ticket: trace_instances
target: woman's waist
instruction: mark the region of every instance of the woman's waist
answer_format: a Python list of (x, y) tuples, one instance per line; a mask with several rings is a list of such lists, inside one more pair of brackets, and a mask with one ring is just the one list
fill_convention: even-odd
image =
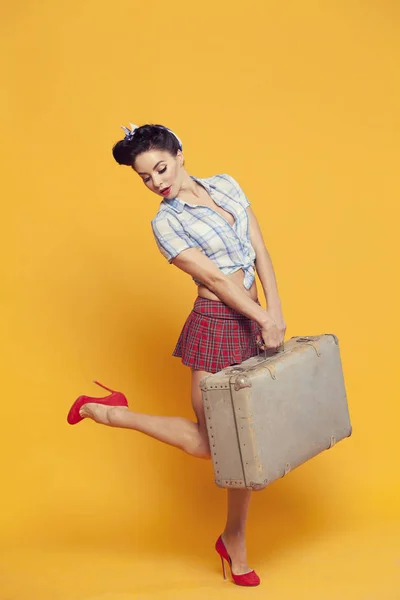
[[(258, 297), (258, 292), (256, 282), (254, 278), (253, 281), (249, 289), (246, 288), (244, 284), (245, 280), (245, 274), (243, 270), (239, 269), (230, 275), (226, 276), (230, 279), (239, 287), (254, 301), (256, 301)], [(215, 301), (222, 302), (219, 297), (215, 294), (208, 288), (204, 285), (199, 282), (198, 285), (198, 296)]]
[[(194, 302), (193, 311), (195, 313), (210, 317), (228, 319), (234, 319), (249, 320), (249, 318), (226, 304), (218, 298), (214, 299), (198, 295)], [(256, 295), (256, 297), (252, 299), (260, 305)]]

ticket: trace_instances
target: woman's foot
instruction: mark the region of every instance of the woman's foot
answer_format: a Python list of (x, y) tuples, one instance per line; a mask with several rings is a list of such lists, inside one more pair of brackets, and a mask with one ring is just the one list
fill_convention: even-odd
[[(128, 407), (128, 403), (126, 397), (120, 392), (115, 391), (105, 386), (97, 381), (93, 381), (99, 386), (111, 392), (111, 394), (102, 398), (96, 398), (84, 395), (78, 397), (71, 407), (67, 416), (67, 420), (69, 424), (75, 424), (81, 421), (83, 418), (88, 417), (100, 423), (106, 424), (110, 424), (110, 415), (113, 414), (107, 410), (113, 408)], [(89, 405), (88, 409), (84, 408)]]
[[(243, 540), (244, 540), (244, 536), (235, 536), (230, 537), (234, 538), (230, 546), (229, 552), (225, 544), (224, 540), (221, 535), (216, 542), (215, 547), (216, 551), (220, 555), (224, 579), (226, 579), (226, 571), (224, 561), (227, 561), (230, 567), (232, 578), (235, 584), (248, 587), (253, 586), (258, 586), (260, 583), (260, 579), (254, 570), (249, 570), (247, 563), (246, 552)], [(230, 554), (231, 551), (235, 554), (234, 559)], [(239, 542), (239, 537), (241, 538)]]
[(247, 553), (245, 539), (244, 535), (240, 534), (230, 534), (225, 532), (220, 536), (232, 561), (232, 572), (237, 575), (245, 574), (251, 571), (247, 561)]
[(126, 411), (130, 409), (125, 406), (109, 406), (101, 404), (95, 403), (85, 403), (79, 411), (79, 415), (83, 418), (89, 418), (93, 420), (97, 423), (107, 425), (112, 425), (115, 415), (116, 411)]

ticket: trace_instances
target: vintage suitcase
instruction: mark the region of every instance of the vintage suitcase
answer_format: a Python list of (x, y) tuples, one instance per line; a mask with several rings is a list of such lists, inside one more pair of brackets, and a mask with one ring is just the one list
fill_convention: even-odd
[(221, 487), (259, 490), (351, 434), (351, 427), (338, 340), (332, 333), (317, 336), (294, 337), (287, 341), (279, 352), (264, 352), (241, 363), (204, 377), (200, 380), (216, 484)]

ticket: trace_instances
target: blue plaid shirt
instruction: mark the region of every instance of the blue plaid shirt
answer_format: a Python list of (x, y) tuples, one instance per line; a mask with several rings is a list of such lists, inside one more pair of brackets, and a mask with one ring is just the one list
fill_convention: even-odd
[[(255, 278), (254, 261), (256, 256), (250, 240), (249, 219), (246, 209), (250, 203), (237, 182), (230, 175), (222, 174), (203, 179), (192, 176), (190, 177), (205, 188), (216, 204), (232, 214), (236, 220), (232, 227), (224, 217), (209, 207), (190, 204), (177, 198), (162, 200), (158, 211), (151, 223), (156, 242), (162, 254), (170, 262), (183, 250), (194, 247), (200, 249), (207, 257), (211, 259), (224, 274), (228, 275), (240, 269), (244, 270), (244, 285), (246, 289), (250, 288)], [(193, 277), (197, 285), (202, 283)]]

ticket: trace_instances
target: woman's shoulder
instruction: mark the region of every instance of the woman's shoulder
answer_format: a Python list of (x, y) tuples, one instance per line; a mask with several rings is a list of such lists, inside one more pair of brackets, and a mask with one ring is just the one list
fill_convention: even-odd
[(226, 173), (218, 174), (206, 178), (200, 179), (207, 183), (216, 187), (222, 187), (237, 186), (238, 184), (236, 180), (230, 175)]
[(226, 174), (219, 174), (207, 179), (206, 181), (210, 182), (209, 185), (219, 191), (233, 199), (241, 204), (246, 208), (250, 205), (250, 203), (243, 190), (238, 182), (232, 175)]
[(174, 201), (170, 202), (163, 200), (160, 204), (156, 213), (151, 221), (151, 225), (154, 227), (164, 222), (177, 223), (179, 214), (179, 206), (174, 204)]

